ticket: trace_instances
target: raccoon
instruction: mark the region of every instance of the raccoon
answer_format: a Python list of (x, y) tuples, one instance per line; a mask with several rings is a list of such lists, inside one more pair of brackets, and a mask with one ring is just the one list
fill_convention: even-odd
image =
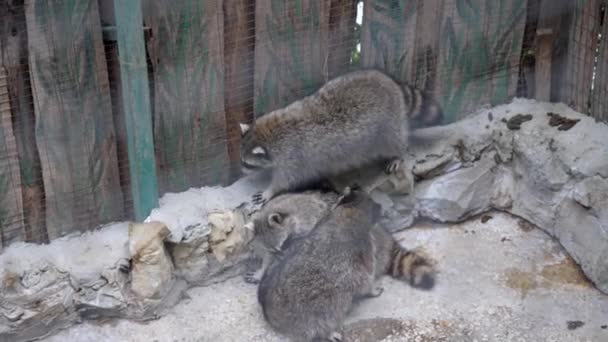
[(254, 194), (253, 203), (262, 204), (279, 194), (358, 167), (364, 164), (378, 160), (388, 161), (387, 172), (392, 172), (400, 166), (407, 146), (409, 126), (407, 118), (414, 118), (419, 121), (429, 117), (442, 117), (441, 107), (429, 96), (410, 86), (401, 86), (388, 76), (378, 70), (359, 70), (331, 80), (312, 95), (260, 117), (253, 126), (241, 123), (241, 164), (245, 173), (255, 170), (270, 170), (272, 174), (270, 186), (263, 192)]
[(355, 190), (341, 198), (340, 203), (307, 235), (289, 240), (279, 257), (273, 260), (264, 274), (258, 288), (258, 300), (261, 305), (265, 319), (272, 328), (296, 341), (309, 341), (320, 340), (341, 341), (341, 325), (357, 299), (380, 296), (384, 289), (376, 283), (379, 277), (387, 273), (395, 277), (404, 279), (414, 286), (429, 289), (434, 285), (434, 274), (432, 262), (423, 256), (400, 247), (386, 230), (376, 224), (380, 216), (380, 206), (362, 191)]
[(250, 272), (245, 275), (245, 280), (250, 283), (258, 283), (274, 254), (279, 253), (288, 239), (308, 234), (322, 217), (326, 216), (331, 208), (338, 201), (338, 195), (335, 191), (327, 190), (311, 190), (298, 193), (288, 193), (277, 196), (264, 205), (261, 209), (253, 214), (245, 227), (254, 231), (254, 250), (258, 256), (262, 257), (262, 267), (254, 272)]

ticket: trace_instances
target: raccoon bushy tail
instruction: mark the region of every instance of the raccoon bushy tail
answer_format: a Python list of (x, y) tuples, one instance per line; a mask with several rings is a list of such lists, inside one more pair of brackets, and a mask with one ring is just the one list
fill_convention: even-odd
[(435, 273), (434, 262), (421, 251), (409, 250), (403, 247), (396, 241), (394, 240), (391, 254), (391, 258), (387, 269), (387, 273), (394, 278), (407, 281), (412, 287), (430, 290), (435, 286)]

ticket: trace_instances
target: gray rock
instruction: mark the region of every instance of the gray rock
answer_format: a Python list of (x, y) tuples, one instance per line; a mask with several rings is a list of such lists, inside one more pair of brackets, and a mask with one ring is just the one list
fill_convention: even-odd
[[(412, 145), (406, 159), (417, 177), (414, 196), (415, 209), (404, 205), (403, 210), (395, 209), (400, 201), (391, 196), (393, 203), (383, 203), (383, 206), (394, 209), (390, 216), (400, 218), (394, 226), (399, 228), (408, 216), (411, 223), (419, 216), (445, 222), (461, 221), (491, 209), (504, 210), (528, 220), (559, 240), (581, 267), (590, 280), (603, 292), (608, 293), (608, 126), (576, 112), (561, 104), (546, 104), (516, 99), (512, 105), (491, 108), (495, 120), (488, 122), (488, 109), (464, 120), (447, 126), (425, 129), (416, 132), (418, 138), (432, 143)], [(566, 117), (580, 120), (575, 126), (565, 132), (549, 125), (548, 112), (558, 113)], [(504, 121), (519, 113), (532, 114), (532, 120), (522, 123), (520, 130), (509, 130)]]

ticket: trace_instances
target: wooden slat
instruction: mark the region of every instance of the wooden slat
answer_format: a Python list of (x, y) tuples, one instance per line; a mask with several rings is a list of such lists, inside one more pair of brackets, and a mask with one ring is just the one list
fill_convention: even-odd
[(608, 11), (605, 11), (602, 29), (602, 38), (600, 43), (596, 74), (596, 78), (594, 84), (594, 88), (592, 92), (591, 111), (591, 115), (597, 119), (602, 121), (608, 123)]
[(393, 1), (388, 0), (366, 0), (364, 4), (364, 11), (361, 42), (361, 56), (362, 66), (378, 68), (383, 70), (399, 80), (411, 82), (414, 77), (415, 63), (415, 57), (416, 53), (414, 48), (416, 43), (417, 12), (419, 8), (418, 0)]
[[(352, 28), (337, 22), (330, 26), (332, 10), (341, 10), (346, 6), (344, 1), (318, 0), (257, 0), (256, 5), (255, 25), (256, 29), (254, 98), (254, 113), (259, 116), (286, 105), (315, 91), (330, 78), (344, 71), (348, 66), (338, 62), (344, 59), (342, 49), (351, 50), (352, 40), (341, 41), (338, 45), (332, 44), (332, 35), (347, 36)], [(350, 21), (354, 19), (334, 12), (337, 19)], [(342, 34), (340, 28), (348, 30)]]
[(349, 0), (332, 0), (329, 15), (329, 44), (328, 71), (330, 79), (343, 73), (349, 69), (352, 54), (356, 47), (357, 42), (355, 38), (354, 27), (356, 23), (357, 1)]
[(141, 2), (137, 0), (129, 1), (114, 1), (117, 41), (119, 51), (123, 110), (125, 114), (125, 126), (127, 138), (130, 177), (135, 219), (142, 221), (158, 203), (158, 183), (155, 168), (154, 146), (152, 130), (152, 116), (145, 48)]
[(50, 1), (42, 0), (29, 0), (25, 2), (26, 10), (30, 69), (36, 117), (36, 139), (41, 158), (46, 204), (47, 230), (51, 239), (72, 231), (92, 228), (102, 223), (123, 218), (123, 199), (118, 180), (118, 170), (107, 73), (105, 64), (97, 2), (93, 0)]
[(40, 160), (36, 146), (34, 108), (31, 90), (28, 57), (27, 35), (24, 5), (15, 2), (5, 1), (0, 3), (0, 42), (1, 50), (0, 54), (1, 64), (6, 70), (10, 108), (13, 121), (13, 132), (16, 140), (16, 144), (19, 161), (21, 184), (21, 194), (23, 201), (23, 229), (25, 241), (32, 242), (48, 242), (45, 223), (44, 198), (43, 180)]
[[(21, 182), (18, 156), (16, 143), (12, 125), (12, 113), (9, 100), (8, 79), (6, 71), (2, 64), (2, 60), (0, 57), (0, 251), (6, 246), (15, 241), (23, 241), (25, 236), (22, 205)], [(4, 48), (0, 45), (0, 51)]]
[(553, 58), (555, 62), (552, 68), (552, 100), (556, 102), (562, 102), (583, 113), (588, 113), (591, 93), (591, 86), (600, 20), (600, 8), (602, 0), (560, 0), (554, 1), (542, 0), (539, 24), (539, 28), (552, 28), (557, 38), (554, 44)]
[(440, 97), (448, 121), (452, 121), (470, 113), (482, 105), (488, 104), (495, 105), (508, 102), (516, 95), (523, 34), (524, 34), (527, 5), (527, 0), (505, 0), (491, 1), (473, 0), (469, 1), (457, 0), (445, 0), (444, 11), (442, 18), (440, 43), (442, 48), (438, 64), (439, 73), (437, 93)]
[(229, 177), (226, 126), (224, 110), (223, 37), (223, 13), (221, 0), (200, 1), (196, 0), (187, 0), (176, 2), (169, 0), (150, 1), (143, 1), (144, 19), (146, 25), (151, 27), (152, 35), (148, 46), (153, 68), (154, 100), (154, 133), (160, 192), (181, 191), (189, 188), (209, 184), (225, 183)]
[(228, 139), (228, 152), (231, 164), (231, 178), (235, 179), (239, 173), (240, 165), (239, 158), (240, 132), (239, 123), (251, 123), (253, 119), (253, 87), (255, 32), (255, 0), (223, 0), (224, 20), (224, 76), (225, 80), (224, 87), (224, 97), (227, 133)]
[(446, 122), (453, 121), (485, 104), (497, 104), (509, 101), (516, 93), (521, 45), (526, 15), (527, 0), (504, 0), (492, 1), (470, 0), (406, 0), (402, 1), (380, 0), (367, 0), (365, 4), (362, 43), (362, 56), (363, 66), (382, 68), (398, 79), (412, 83), (437, 95), (444, 108)]

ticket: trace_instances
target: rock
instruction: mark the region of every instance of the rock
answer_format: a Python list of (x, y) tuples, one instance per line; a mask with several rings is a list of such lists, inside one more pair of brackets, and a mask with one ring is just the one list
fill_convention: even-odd
[[(608, 294), (608, 126), (572, 110), (561, 104), (547, 104), (518, 99), (509, 105), (492, 108), (493, 121), (488, 124), (488, 113), (484, 111), (451, 125), (420, 130), (415, 134), (427, 144), (413, 144), (405, 158), (418, 178), (415, 188), (415, 209), (407, 208), (391, 213), (392, 217), (399, 218), (398, 227), (409, 217), (412, 223), (418, 216), (445, 222), (461, 221), (490, 209), (500, 209), (526, 219), (558, 239), (581, 267), (587, 276), (602, 291)], [(513, 116), (509, 112), (524, 112), (526, 121), (515, 130), (510, 129), (503, 123)], [(555, 124), (557, 114), (550, 115), (546, 113), (558, 113), (562, 129), (551, 128), (550, 119)], [(381, 203), (386, 207), (396, 208), (395, 194), (390, 197), (394, 203)]]
[(129, 249), (132, 260), (132, 269), (131, 290), (138, 296), (145, 299), (152, 298), (150, 299), (160, 298), (167, 293), (171, 286), (174, 279), (173, 274), (173, 265), (169, 255), (164, 246), (164, 240), (171, 232), (164, 223), (158, 222), (150, 222), (148, 223), (133, 223), (129, 225)]

